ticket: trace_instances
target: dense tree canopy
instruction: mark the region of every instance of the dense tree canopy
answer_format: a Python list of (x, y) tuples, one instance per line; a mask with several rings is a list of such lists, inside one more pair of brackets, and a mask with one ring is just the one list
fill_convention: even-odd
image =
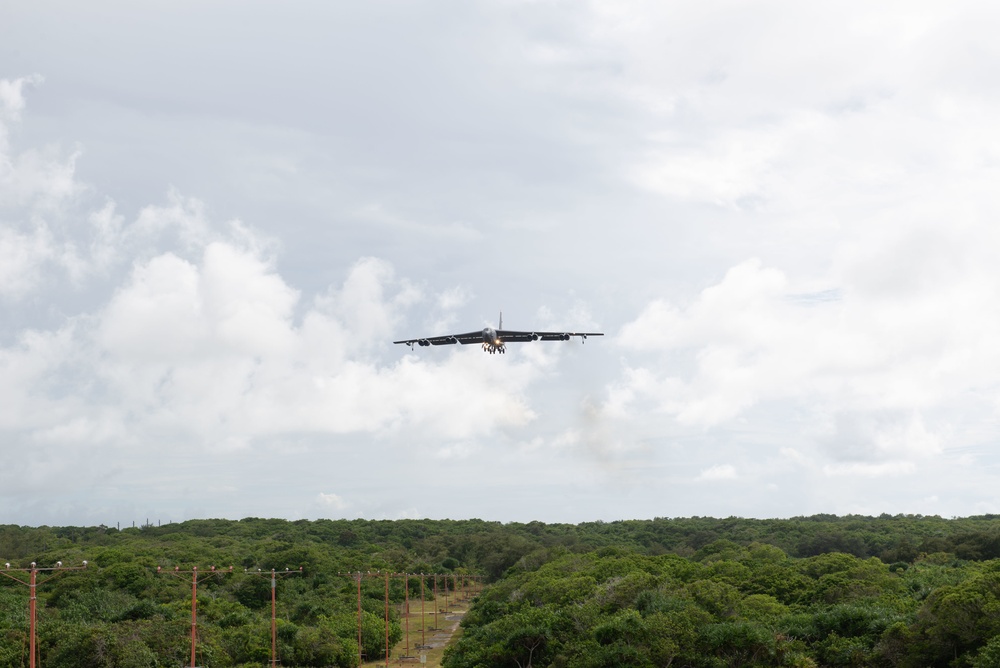
[(467, 631), (446, 655), (445, 668), (471, 668), (475, 666), (694, 666), (710, 668), (744, 666), (994, 666), (1000, 634), (1000, 560), (977, 563), (920, 558), (908, 566), (895, 569), (876, 558), (834, 552), (803, 558), (791, 558), (779, 549), (756, 543), (743, 547), (724, 539), (705, 546), (695, 557), (652, 555), (608, 548), (584, 554), (565, 552), (529, 569), (514, 569), (483, 593), (463, 623)]
[[(90, 563), (89, 569), (39, 577), (39, 628), (41, 665), (113, 667), (182, 665), (188, 652), (191, 580), (156, 571), (217, 565), (226, 573), (203, 578), (198, 587), (199, 655), (214, 667), (266, 664), (270, 649), (270, 582), (266, 571), (303, 568), (302, 574), (281, 579), (278, 588), (279, 647), (284, 666), (354, 666), (357, 661), (357, 589), (349, 572), (480, 573), (493, 582), (466, 617), (464, 638), (449, 651), (448, 666), (688, 666), (815, 665), (1000, 666), (1000, 518), (991, 516), (957, 519), (916, 516), (816, 516), (779, 520), (685, 518), (567, 524), (505, 524), (475, 520), (205, 520), (133, 528), (0, 526), (0, 560), (14, 566)], [(0, 668), (26, 665), (27, 591), (9, 578), (0, 578)], [(363, 580), (363, 644), (369, 658), (384, 653), (384, 585)], [(392, 580), (389, 598), (398, 605), (407, 595), (403, 579)], [(398, 612), (391, 608), (390, 637), (401, 635)], [(419, 582), (409, 582), (410, 598), (419, 596)], [(454, 581), (440, 580), (439, 588), (454, 587)]]

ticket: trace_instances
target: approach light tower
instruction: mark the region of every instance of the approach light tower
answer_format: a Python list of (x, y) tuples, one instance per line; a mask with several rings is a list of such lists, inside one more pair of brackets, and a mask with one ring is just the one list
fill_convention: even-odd
[[(12, 568), (10, 563), (5, 563), (5, 569), (0, 571), (0, 573), (13, 580), (29, 587), (29, 668), (36, 668), (36, 658), (37, 652), (36, 633), (37, 589), (39, 573), (47, 573), (51, 574), (43, 582), (50, 580), (67, 571), (82, 570), (87, 567), (88, 563), (85, 559), (81, 566), (71, 567), (64, 567), (61, 561), (56, 562), (56, 567), (38, 568), (35, 561), (31, 563), (29, 568)], [(29, 573), (29, 580), (23, 580), (19, 577), (11, 574), (13, 572)]]
[[(157, 573), (167, 573), (183, 579), (182, 575), (191, 574), (192, 594), (191, 648), (190, 668), (196, 668), (197, 614), (197, 589), (199, 569), (195, 566), (189, 571), (182, 571), (179, 567), (175, 567), (173, 571), (164, 571), (161, 567), (157, 567)], [(233, 570), (232, 566), (228, 567), (228, 571), (220, 570), (216, 570), (216, 566), (211, 566), (209, 570), (199, 571), (204, 574), (202, 580), (214, 575), (227, 574), (231, 574)]]
[(384, 579), (385, 585), (385, 666), (389, 665), (390, 656), (389, 635), (389, 578), (397, 576), (389, 572), (382, 573), (379, 569), (374, 572), (368, 571), (364, 573), (359, 571), (355, 573), (338, 573), (339, 576), (346, 576), (354, 579), (357, 586), (357, 617), (358, 621), (357, 636), (359, 667), (363, 662), (362, 621), (362, 595), (361, 584), (364, 577)]
[[(279, 572), (272, 568), (270, 572), (271, 582), (271, 605), (272, 609), (271, 630), (271, 663), (272, 667), (277, 667), (276, 632), (276, 584), (277, 578), (292, 575), (301, 575), (304, 567), (300, 566), (297, 572), (286, 567), (284, 572)], [(268, 574), (260, 569), (255, 572), (245, 569), (245, 573), (249, 575), (258, 575), (265, 576)]]

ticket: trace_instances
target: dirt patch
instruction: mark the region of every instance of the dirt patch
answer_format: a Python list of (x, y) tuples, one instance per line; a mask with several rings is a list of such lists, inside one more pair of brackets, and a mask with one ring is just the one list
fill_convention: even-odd
[[(451, 612), (439, 614), (437, 618), (437, 628), (434, 628), (434, 616), (431, 612), (424, 615), (421, 622), (421, 614), (411, 614), (410, 621), (408, 650), (406, 638), (393, 648), (389, 664), (394, 665), (418, 665), (422, 668), (440, 668), (445, 648), (463, 633), (460, 624), (466, 612), (465, 610), (452, 610)], [(365, 661), (362, 665), (366, 667), (384, 666), (386, 663), (384, 658), (378, 661)], [(422, 638), (420, 629), (422, 624), (425, 630)], [(425, 656), (424, 662), (421, 662), (421, 654)]]
[(427, 641), (428, 647), (433, 649), (445, 647), (451, 640), (453, 636), (458, 629), (461, 621), (464, 616), (464, 612), (449, 614), (445, 616), (445, 623), (444, 627), (438, 630), (434, 631)]

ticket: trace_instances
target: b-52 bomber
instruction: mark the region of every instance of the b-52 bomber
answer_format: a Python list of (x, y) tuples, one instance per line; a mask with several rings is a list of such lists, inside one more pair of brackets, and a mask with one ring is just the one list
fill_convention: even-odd
[(458, 334), (394, 341), (394, 344), (407, 344), (412, 349), (414, 345), (425, 346), (432, 346), (458, 344), (472, 344), (479, 343), (484, 351), (490, 354), (505, 353), (505, 344), (511, 342), (548, 341), (567, 341), (572, 337), (580, 337), (583, 342), (590, 336), (603, 336), (603, 333), (589, 332), (563, 332), (517, 331), (503, 329), (501, 312), (498, 328), (488, 326), (479, 331)]

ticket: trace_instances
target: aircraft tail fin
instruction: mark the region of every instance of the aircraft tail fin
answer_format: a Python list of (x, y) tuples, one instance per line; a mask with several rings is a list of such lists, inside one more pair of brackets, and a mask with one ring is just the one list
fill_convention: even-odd
[(502, 309), (500, 312), (499, 318), (498, 329), (503, 329), (502, 318)]

